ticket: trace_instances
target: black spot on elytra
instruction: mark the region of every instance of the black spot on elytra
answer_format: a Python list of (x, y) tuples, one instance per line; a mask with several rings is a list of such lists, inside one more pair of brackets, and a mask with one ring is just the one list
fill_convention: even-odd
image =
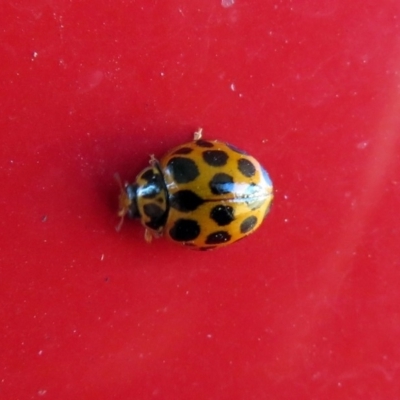
[(224, 226), (230, 224), (234, 219), (234, 211), (232, 207), (230, 206), (221, 205), (217, 205), (211, 210), (210, 214), (210, 218), (214, 220), (219, 226)]
[(253, 229), (257, 222), (257, 218), (254, 216), (250, 216), (247, 218), (241, 223), (240, 228), (241, 233), (243, 234), (247, 233)]
[(218, 231), (208, 235), (206, 240), (205, 243), (208, 244), (219, 244), (227, 242), (231, 239), (231, 235), (228, 232), (224, 231)]
[(175, 154), (180, 155), (184, 154), (188, 154), (192, 152), (193, 150), (192, 148), (188, 147), (183, 147), (179, 149), (172, 154)]
[(178, 219), (174, 224), (174, 226), (170, 229), (169, 234), (172, 239), (176, 241), (188, 241), (196, 239), (200, 233), (200, 227), (198, 223), (194, 220), (188, 219)]
[(197, 166), (195, 162), (189, 158), (179, 157), (173, 157), (168, 163), (167, 168), (169, 168), (176, 183), (187, 183), (192, 181), (199, 176), (199, 171)]
[(201, 147), (210, 148), (214, 147), (214, 144), (210, 142), (203, 140), (200, 139), (195, 142), (196, 144), (197, 145)]
[(225, 151), (219, 150), (208, 150), (203, 152), (203, 158), (206, 163), (211, 166), (216, 167), (224, 166), (226, 164), (229, 157), (227, 153)]
[(203, 199), (193, 192), (189, 190), (180, 190), (171, 196), (170, 202), (170, 206), (180, 211), (185, 212), (193, 211), (197, 209), (200, 205), (204, 203)]
[(144, 205), (143, 210), (145, 215), (150, 218), (150, 221), (146, 222), (146, 226), (147, 226), (152, 229), (156, 230), (158, 229), (165, 224), (165, 210), (157, 205), (157, 204), (150, 203)]
[(231, 144), (227, 143), (225, 143), (229, 148), (237, 153), (244, 155), (248, 155), (248, 153), (240, 149), (239, 149), (235, 146)]
[(256, 169), (254, 165), (248, 160), (243, 158), (242, 158), (238, 160), (238, 168), (241, 173), (245, 176), (247, 177), (251, 177), (255, 175)]
[(209, 182), (209, 186), (213, 194), (218, 195), (227, 194), (233, 192), (234, 186), (234, 182), (233, 177), (225, 173), (218, 173), (213, 176), (213, 177), (211, 181)]

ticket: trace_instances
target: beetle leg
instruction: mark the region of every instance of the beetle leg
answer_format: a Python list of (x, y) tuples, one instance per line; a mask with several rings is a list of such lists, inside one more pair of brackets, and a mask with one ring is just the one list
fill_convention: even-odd
[(145, 229), (145, 232), (144, 236), (145, 240), (147, 243), (151, 243), (153, 238), (152, 232), (148, 229)]

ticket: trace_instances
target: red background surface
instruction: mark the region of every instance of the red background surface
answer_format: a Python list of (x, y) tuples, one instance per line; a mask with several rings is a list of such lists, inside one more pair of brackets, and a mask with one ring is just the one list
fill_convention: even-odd
[[(1, 399), (327, 399), (400, 399), (400, 259), (399, 255), (400, 147), (400, 4), (397, 0), (275, 1), (235, 0), (106, 1), (89, 2), (12, 0), (0, 4), (0, 135), (1, 272), (0, 391)], [(146, 246), (139, 222), (127, 222), (120, 233), (115, 233), (118, 188), (112, 177), (116, 171), (131, 181), (148, 162), (149, 153), (158, 156), (189, 139), (196, 127), (203, 126), (205, 138), (225, 140), (253, 154), (268, 170), (275, 185), (275, 201), (270, 215), (257, 233), (231, 247), (211, 252), (193, 252), (162, 239)]]

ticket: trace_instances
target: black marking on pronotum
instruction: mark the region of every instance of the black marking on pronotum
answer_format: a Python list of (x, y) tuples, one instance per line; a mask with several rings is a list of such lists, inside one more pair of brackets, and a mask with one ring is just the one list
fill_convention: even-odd
[(147, 226), (152, 229), (156, 230), (163, 226), (165, 224), (166, 218), (166, 214), (165, 210), (155, 204), (151, 203), (149, 204), (145, 204), (143, 208), (143, 210), (146, 216), (150, 218), (150, 221), (146, 222), (146, 226)]
[(169, 233), (172, 239), (176, 241), (188, 241), (196, 239), (200, 233), (200, 227), (197, 221), (189, 219), (178, 219), (170, 230)]
[(159, 218), (164, 214), (165, 210), (157, 205), (153, 203), (149, 203), (144, 205), (143, 210), (146, 216), (150, 217), (151, 218)]
[(209, 165), (215, 167), (220, 167), (225, 165), (226, 164), (229, 157), (227, 153), (225, 151), (219, 150), (206, 150), (208, 151), (204, 151), (202, 155), (205, 162)]
[(159, 171), (156, 173), (150, 168), (141, 175), (141, 179), (145, 180), (147, 183), (138, 187), (139, 196), (145, 198), (149, 199), (154, 198), (161, 192), (164, 186), (163, 179)]
[(204, 200), (191, 190), (180, 190), (172, 195), (170, 199), (170, 206), (182, 212), (188, 212), (196, 210), (200, 205), (204, 203)]
[(152, 183), (147, 183), (147, 184), (140, 187), (140, 195), (141, 197), (149, 199), (154, 198), (161, 192), (161, 189), (159, 185), (155, 183), (151, 182)]
[(167, 167), (171, 172), (175, 181), (180, 184), (183, 183), (188, 183), (196, 179), (199, 175), (199, 171), (197, 166), (195, 162), (189, 158), (181, 157), (173, 157), (168, 161)]
[(148, 168), (140, 177), (140, 179), (142, 179), (146, 181), (151, 181), (154, 175), (154, 171), (150, 168)]

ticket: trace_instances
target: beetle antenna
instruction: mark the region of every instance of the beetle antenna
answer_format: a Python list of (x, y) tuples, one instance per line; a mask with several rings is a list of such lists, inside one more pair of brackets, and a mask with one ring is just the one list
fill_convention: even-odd
[(120, 219), (119, 223), (115, 226), (115, 230), (118, 232), (120, 232), (121, 229), (124, 221), (124, 216), (123, 214), (120, 218)]

